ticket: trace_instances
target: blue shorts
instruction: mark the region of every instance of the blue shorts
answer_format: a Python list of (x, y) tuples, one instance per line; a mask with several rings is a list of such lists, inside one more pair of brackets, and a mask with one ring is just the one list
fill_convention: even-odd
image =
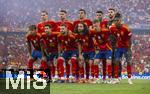
[(72, 57), (78, 57), (78, 51), (76, 50), (72, 51), (64, 51), (61, 56), (66, 60), (66, 59), (70, 59)]
[(46, 57), (47, 61), (53, 61), (55, 59), (53, 58), (58, 58), (58, 53), (53, 53), (47, 56)]
[(93, 51), (89, 51), (91, 52), (83, 52), (82, 54), (84, 58), (85, 59), (94, 60), (95, 52)]
[(110, 50), (102, 50), (104, 51), (100, 51), (95, 55), (95, 59), (112, 59), (112, 51)]
[(123, 54), (126, 59), (127, 60), (129, 60), (130, 57), (128, 52), (129, 52), (127, 48), (117, 48), (115, 51), (115, 58), (116, 60), (120, 60), (123, 56)]
[(41, 59), (42, 57), (42, 52), (37, 50), (33, 50), (31, 55), (33, 55), (31, 56), (35, 59)]

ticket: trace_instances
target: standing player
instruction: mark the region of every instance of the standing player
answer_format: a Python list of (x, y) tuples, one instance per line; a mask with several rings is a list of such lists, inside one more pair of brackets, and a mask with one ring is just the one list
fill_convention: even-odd
[(124, 55), (126, 59), (127, 65), (127, 67), (128, 79), (129, 77), (128, 82), (129, 84), (133, 84), (131, 80), (131, 35), (132, 35), (131, 31), (128, 27), (128, 26), (122, 23), (121, 20), (121, 14), (117, 13), (115, 18), (114, 25), (113, 23), (110, 27), (110, 30), (114, 35), (117, 41), (116, 44), (115, 59), (115, 68), (114, 72), (115, 74), (115, 78), (114, 83), (118, 83), (118, 77), (119, 63), (120, 63), (123, 56)]
[(51, 77), (53, 79), (55, 75), (55, 61), (54, 61), (58, 56), (58, 42), (57, 37), (59, 33), (60, 32), (52, 32), (52, 28), (51, 25), (47, 24), (46, 24), (44, 28), (45, 30), (44, 34), (43, 32), (42, 35), (41, 40), (41, 44), (43, 55), (42, 61), (45, 62), (47, 62), (48, 66), (48, 70), (50, 66), (50, 71), (47, 71), (52, 73), (49, 73), (49, 77), (51, 81)]
[(85, 24), (89, 27), (93, 24), (92, 23), (89, 19), (86, 18), (86, 11), (84, 9), (80, 9), (78, 12), (79, 19), (75, 21), (74, 21), (73, 25), (74, 27), (80, 23), (83, 22)]
[(97, 20), (100, 22), (104, 21), (103, 20), (103, 12), (101, 11), (96, 11), (95, 18)]
[(109, 20), (108, 23), (108, 27), (113, 23), (115, 16), (117, 12), (114, 8), (109, 8), (108, 11)]
[(67, 19), (67, 15), (68, 15), (66, 10), (60, 10), (59, 14), (58, 15), (60, 19), (57, 23), (56, 21), (58, 31), (60, 31), (60, 27), (62, 24), (66, 24), (67, 28), (71, 31), (75, 30), (74, 29), (73, 27), (73, 23)]
[(41, 14), (41, 22), (38, 23), (37, 26), (38, 31), (37, 32), (41, 34), (46, 31), (44, 29), (45, 24), (48, 24), (52, 26), (52, 31), (56, 31), (57, 26), (55, 22), (51, 20), (48, 19), (48, 12), (46, 11), (42, 11)]
[[(89, 70), (90, 70), (89, 66), (90, 68), (89, 64), (92, 64), (94, 61), (94, 55), (95, 55), (93, 42), (92, 38), (89, 34), (89, 32), (88, 28), (86, 24), (82, 22), (80, 22), (80, 24), (79, 22), (75, 28), (76, 37), (78, 41), (79, 57), (80, 60), (79, 65), (79, 71), (81, 79), (80, 82), (85, 82), (83, 81), (88, 82), (89, 80)], [(85, 67), (86, 73), (85, 71), (86, 75), (86, 80), (84, 80), (84, 65), (85, 63)]]
[[(60, 27), (60, 35), (58, 35), (59, 47), (58, 45), (59, 55), (60, 53), (62, 54), (58, 59), (58, 60), (57, 64), (61, 66), (60, 67), (64, 65), (63, 63), (65, 62), (66, 76), (66, 80), (68, 83), (69, 79), (70, 78), (71, 78), (71, 81), (75, 82), (75, 77), (77, 73), (76, 74), (77, 70), (77, 55), (78, 57), (77, 45), (76, 40), (74, 35), (69, 33), (70, 32), (72, 32), (68, 30), (66, 25), (64, 24), (63, 23)], [(71, 75), (70, 74), (72, 74), (73, 77), (68, 77)], [(59, 66), (58, 65), (58, 70), (59, 70)], [(61, 77), (63, 76), (65, 75), (61, 75)], [(62, 72), (62, 71), (58, 71), (61, 72)], [(63, 61), (64, 60), (66, 61)]]
[[(112, 47), (112, 53), (113, 51), (112, 56), (112, 76), (114, 79), (114, 65), (115, 57), (114, 56), (115, 52), (114, 49), (115, 51), (116, 39), (115, 37), (112, 33), (110, 36), (110, 40)], [(110, 27), (113, 23), (117, 12), (114, 8), (109, 8), (108, 13), (109, 19), (107, 28), (108, 27), (109, 29), (109, 25)], [(121, 74), (122, 66), (120, 61), (119, 64), (119, 76), (121, 80)]]
[(30, 72), (30, 77), (33, 78), (33, 64), (37, 59), (41, 59), (42, 58), (42, 54), (41, 50), (40, 41), (41, 36), (37, 33), (37, 29), (35, 25), (30, 25), (32, 26), (29, 26), (28, 30), (28, 34), (26, 36), (26, 40), (28, 45), (29, 57), (28, 65), (27, 66), (31, 73)]

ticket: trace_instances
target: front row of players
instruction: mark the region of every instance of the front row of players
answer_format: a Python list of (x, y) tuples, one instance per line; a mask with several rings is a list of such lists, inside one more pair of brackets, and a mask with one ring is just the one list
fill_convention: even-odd
[[(67, 27), (66, 24), (61, 24), (60, 27), (60, 31), (56, 32), (52, 31), (52, 26), (47, 24), (44, 26), (45, 32), (41, 34), (37, 33), (37, 27), (34, 25), (29, 26), (28, 33), (26, 37), (27, 39), (29, 54), (30, 57), (28, 63), (28, 68), (32, 73), (33, 69), (33, 64), (37, 59), (41, 59), (41, 64), (40, 69), (46, 72), (49, 79), (50, 80), (51, 80), (57, 77), (59, 83), (60, 82), (70, 82), (87, 83), (85, 82), (95, 83), (99, 82), (99, 64), (102, 63), (103, 67), (103, 72), (102, 81), (105, 83), (113, 83), (111, 84), (119, 83), (119, 63), (120, 63), (123, 56), (124, 55), (126, 59), (127, 65), (128, 80), (129, 84), (132, 84), (131, 77), (131, 58), (130, 54), (131, 54), (130, 50), (131, 46), (131, 36), (132, 34), (126, 25), (121, 23), (121, 17), (119, 16), (114, 20), (113, 24), (108, 27), (106, 23), (105, 22), (100, 25), (98, 20), (94, 20), (92, 26), (88, 28), (85, 23), (81, 22), (76, 25), (74, 31), (70, 31)], [(111, 40), (116, 40), (114, 46), (115, 44), (115, 49), (113, 48), (111, 44), (115, 42)], [(114, 61), (114, 65), (115, 66), (112, 66), (112, 61)], [(114, 60), (112, 58), (114, 52)], [(106, 74), (108, 77), (108, 79), (106, 79)], [(31, 78), (32, 76), (34, 74), (31, 74)], [(114, 74), (111, 73), (113, 72)]]

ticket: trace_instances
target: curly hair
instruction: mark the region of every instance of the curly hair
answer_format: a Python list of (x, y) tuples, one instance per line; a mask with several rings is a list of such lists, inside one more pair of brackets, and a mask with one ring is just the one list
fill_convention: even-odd
[(89, 31), (88, 26), (83, 22), (78, 23), (75, 27), (74, 32), (75, 33), (79, 34), (78, 27), (79, 24), (82, 24), (84, 28), (85, 29), (81, 32), (84, 34), (88, 33)]

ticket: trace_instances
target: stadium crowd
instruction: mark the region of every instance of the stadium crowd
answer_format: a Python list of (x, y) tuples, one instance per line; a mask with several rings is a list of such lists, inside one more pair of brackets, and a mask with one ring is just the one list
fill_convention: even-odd
[[(82, 8), (86, 10), (88, 15), (88, 18), (92, 19), (94, 15), (95, 11), (100, 10), (106, 12), (109, 7), (112, 7), (116, 8), (123, 16), (125, 24), (126, 23), (133, 27), (139, 27), (142, 25), (149, 27), (149, 25), (147, 25), (150, 21), (149, 16), (150, 18), (149, 10), (150, 12), (150, 7), (149, 0), (104, 0), (73, 0), (75, 1), (69, 0), (49, 0), (49, 2), (48, 2), (44, 0), (29, 0), (31, 1), (25, 0), (15, 0), (15, 3), (14, 0), (2, 0), (0, 1), (1, 7), (0, 14), (0, 30), (3, 31), (24, 31), (25, 26), (39, 22), (39, 15), (41, 10), (45, 10), (49, 12), (49, 13), (50, 18), (57, 20), (57, 12), (61, 9), (65, 9), (67, 10), (69, 15), (68, 18), (72, 20), (76, 19), (76, 17), (78, 9)], [(105, 13), (104, 13), (104, 14), (108, 15)]]

